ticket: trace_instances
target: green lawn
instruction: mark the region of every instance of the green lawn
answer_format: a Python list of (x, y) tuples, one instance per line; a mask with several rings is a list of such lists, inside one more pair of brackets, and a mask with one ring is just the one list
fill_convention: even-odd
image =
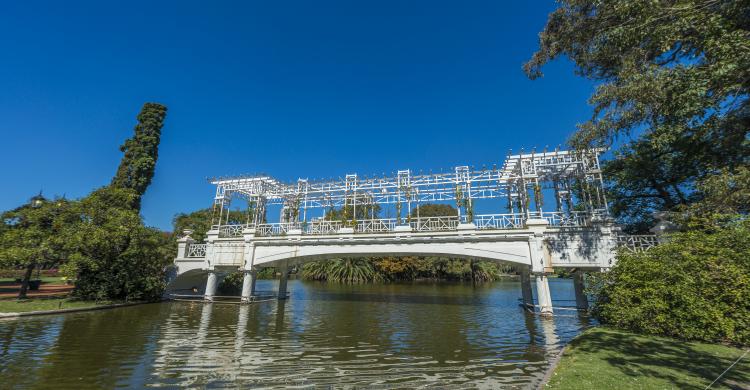
[[(687, 342), (666, 338), (638, 335), (602, 327), (597, 327), (586, 331), (572, 341), (566, 350), (547, 387), (557, 389), (703, 389), (745, 352), (746, 350), (720, 345)], [(741, 389), (750, 388), (750, 353), (729, 372), (711, 389)]]
[(6, 299), (0, 300), (0, 313), (21, 312), (36, 311), (65, 309), (89, 307), (110, 304), (113, 302), (104, 302), (82, 301), (73, 300), (66, 298), (48, 298), (46, 299), (29, 299), (20, 301), (13, 299)]

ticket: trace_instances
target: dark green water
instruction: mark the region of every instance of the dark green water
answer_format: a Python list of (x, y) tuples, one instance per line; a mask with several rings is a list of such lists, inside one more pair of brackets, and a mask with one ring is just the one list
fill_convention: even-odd
[[(0, 388), (125, 388), (164, 387), (168, 388), (337, 387), (413, 388), (418, 387), (485, 388), (525, 388), (536, 383), (560, 347), (587, 325), (587, 319), (570, 310), (557, 310), (553, 321), (526, 314), (518, 306), (520, 284), (513, 280), (478, 286), (447, 284), (373, 285), (342, 286), (290, 281), (291, 298), (287, 302), (268, 301), (247, 306), (177, 302), (145, 305), (110, 310), (0, 321)], [(570, 280), (550, 280), (555, 306), (569, 306), (574, 293)], [(274, 289), (274, 281), (259, 281), (258, 290)]]

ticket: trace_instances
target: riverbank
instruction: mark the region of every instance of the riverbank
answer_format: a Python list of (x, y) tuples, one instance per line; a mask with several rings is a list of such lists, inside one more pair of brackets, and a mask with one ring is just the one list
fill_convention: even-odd
[[(705, 388), (740, 357), (747, 350), (722, 345), (688, 342), (668, 338), (639, 335), (603, 327), (596, 327), (586, 331), (570, 342), (545, 388), (556, 389), (613, 389), (632, 388), (647, 389), (680, 388)], [(750, 388), (750, 352), (717, 382), (711, 388)]]
[(43, 298), (45, 299), (9, 300), (10, 299), (0, 300), (0, 318), (10, 318), (41, 315), (55, 314), (84, 311), (99, 310), (112, 308), (130, 306), (144, 303), (146, 302), (132, 302), (94, 301), (83, 301), (66, 298)]
[(75, 300), (65, 297), (60, 298), (26, 299), (27, 300), (6, 299), (0, 300), (0, 313), (19, 313), (37, 311), (43, 311), (69, 309), (92, 307), (102, 305), (112, 304), (114, 302), (99, 302)]

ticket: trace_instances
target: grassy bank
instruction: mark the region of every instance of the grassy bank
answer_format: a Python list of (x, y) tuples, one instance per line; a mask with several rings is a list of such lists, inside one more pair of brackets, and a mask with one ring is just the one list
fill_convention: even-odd
[(36, 311), (56, 310), (65, 309), (81, 308), (97, 306), (111, 304), (112, 302), (103, 301), (101, 302), (86, 301), (72, 300), (68, 298), (47, 298), (45, 299), (32, 299), (22, 300), (8, 299), (0, 300), (0, 313), (14, 313)]
[[(687, 342), (666, 338), (639, 335), (602, 327), (597, 327), (586, 331), (570, 343), (546, 388), (559, 389), (684, 389), (692, 388), (703, 389), (743, 354), (746, 350), (720, 345)], [(742, 388), (750, 388), (750, 353), (743, 360), (732, 368), (720, 381), (713, 385), (711, 389)]]

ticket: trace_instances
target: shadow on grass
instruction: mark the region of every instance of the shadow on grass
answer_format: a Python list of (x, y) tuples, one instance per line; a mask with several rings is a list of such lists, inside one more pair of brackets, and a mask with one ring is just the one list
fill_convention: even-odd
[[(638, 335), (604, 328), (591, 329), (585, 336), (573, 340), (570, 344), (570, 348), (602, 356), (602, 359), (626, 375), (636, 377), (648, 376), (667, 380), (679, 388), (696, 388), (696, 381), (690, 381), (689, 377), (702, 378), (704, 383), (701, 388), (707, 385), (716, 378), (736, 360), (743, 353), (737, 349), (723, 346), (682, 341), (673, 339)], [(736, 389), (750, 389), (750, 355), (748, 355), (720, 380), (715, 386), (721, 385)]]

